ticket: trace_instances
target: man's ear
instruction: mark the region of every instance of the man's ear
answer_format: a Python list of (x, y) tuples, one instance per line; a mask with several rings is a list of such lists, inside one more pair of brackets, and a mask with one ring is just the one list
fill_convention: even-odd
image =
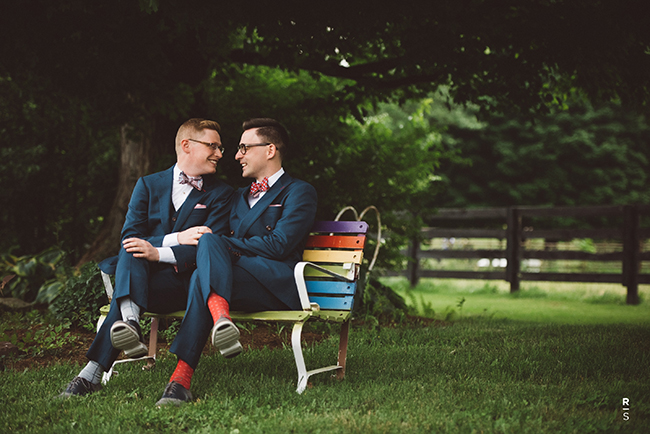
[(191, 145), (189, 140), (187, 139), (183, 139), (181, 142), (181, 148), (182, 152), (186, 153), (186, 154), (190, 153), (190, 149)]
[(267, 159), (270, 160), (274, 158), (278, 153), (278, 152), (277, 148), (275, 144), (270, 144), (270, 146), (268, 146), (267, 155)]

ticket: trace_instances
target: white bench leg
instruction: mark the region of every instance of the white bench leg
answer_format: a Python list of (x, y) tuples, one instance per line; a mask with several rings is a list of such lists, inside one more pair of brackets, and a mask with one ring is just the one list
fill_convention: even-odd
[(304, 322), (298, 322), (294, 324), (292, 332), (292, 346), (298, 374), (298, 386), (296, 392), (300, 394), (304, 391), (307, 385), (308, 376), (305, 363), (301, 346), (301, 334)]

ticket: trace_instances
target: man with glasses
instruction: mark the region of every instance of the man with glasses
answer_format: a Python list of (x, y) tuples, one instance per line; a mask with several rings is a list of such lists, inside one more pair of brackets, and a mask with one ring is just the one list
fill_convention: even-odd
[(109, 369), (122, 350), (130, 358), (142, 357), (148, 353), (139, 325), (140, 311), (167, 313), (184, 309), (187, 301), (190, 278), (196, 266), (197, 241), (205, 234), (224, 234), (228, 232), (228, 220), (233, 189), (216, 178), (202, 176), (216, 173), (217, 165), (224, 151), (221, 141), (219, 124), (215, 121), (194, 118), (187, 121), (178, 129), (175, 142), (177, 163), (167, 170), (140, 178), (133, 191), (122, 232), (122, 245), (118, 256), (102, 261), (100, 269), (115, 276), (115, 290), (109, 312), (87, 354), (89, 363), (69, 384), (60, 397), (85, 395), (101, 389), (100, 381), (105, 370)]
[(235, 192), (230, 218), (230, 232), (228, 236), (209, 234), (202, 237), (198, 244), (196, 272), (192, 276), (186, 314), (170, 350), (178, 356), (178, 365), (157, 405), (179, 404), (191, 400), (190, 381), (208, 337), (222, 355), (228, 358), (238, 355), (243, 349), (239, 341), (239, 331), (229, 317), (230, 309), (249, 312), (269, 310), (299, 310), (301, 306), (293, 274), (294, 265), (301, 260), (305, 242), (315, 218), (318, 195), (312, 186), (285, 173), (282, 164), (289, 149), (288, 134), (282, 125), (273, 119), (258, 118), (243, 122), (244, 129), (235, 159), (241, 164), (243, 178), (254, 178), (253, 185)]

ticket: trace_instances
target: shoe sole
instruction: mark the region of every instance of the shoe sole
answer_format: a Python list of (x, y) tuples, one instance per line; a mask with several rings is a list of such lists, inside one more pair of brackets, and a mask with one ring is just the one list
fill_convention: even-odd
[(146, 356), (148, 352), (147, 346), (139, 340), (138, 333), (128, 326), (123, 324), (116, 324), (111, 329), (110, 336), (113, 347), (120, 350), (123, 350), (128, 358), (138, 358)]
[(243, 348), (239, 341), (240, 333), (237, 327), (228, 319), (223, 318), (218, 320), (212, 329), (211, 336), (212, 345), (216, 347), (224, 357), (231, 358), (240, 354), (243, 350)]
[(179, 406), (190, 401), (184, 401), (180, 399), (170, 398), (161, 398), (155, 405), (156, 407), (160, 407), (170, 405)]

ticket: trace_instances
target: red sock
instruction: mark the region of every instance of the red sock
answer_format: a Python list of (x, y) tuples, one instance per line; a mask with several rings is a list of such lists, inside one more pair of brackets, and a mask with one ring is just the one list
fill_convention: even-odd
[(215, 323), (221, 318), (224, 317), (230, 320), (229, 311), (229, 305), (227, 301), (222, 297), (213, 292), (211, 292), (208, 298), (207, 303), (210, 312), (212, 316)]
[(191, 380), (193, 375), (194, 370), (184, 361), (179, 359), (177, 366), (175, 370), (170, 379), (170, 382), (174, 381), (180, 384), (188, 390), (190, 389)]

